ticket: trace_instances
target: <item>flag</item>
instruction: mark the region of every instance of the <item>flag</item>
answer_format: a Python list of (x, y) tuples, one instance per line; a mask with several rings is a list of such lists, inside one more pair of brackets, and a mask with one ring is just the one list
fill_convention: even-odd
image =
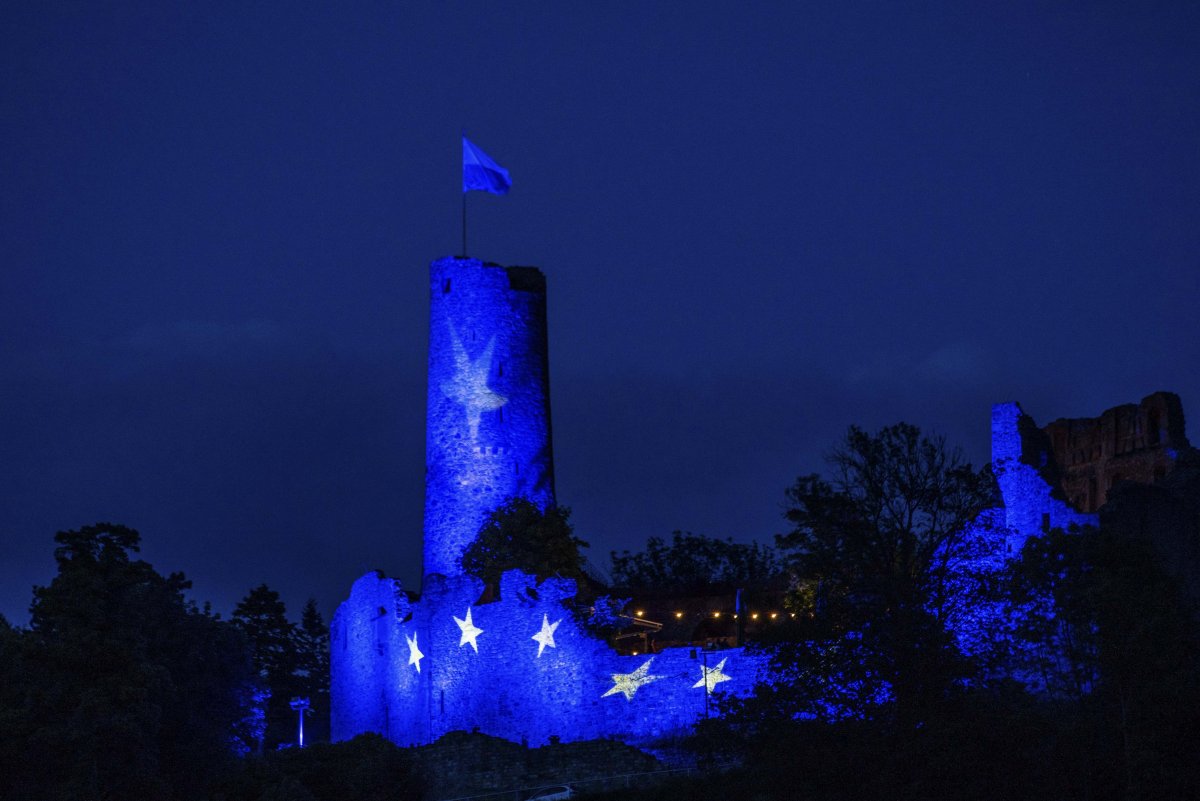
[(497, 194), (507, 194), (511, 185), (511, 179), (507, 170), (499, 165), (464, 136), (462, 137), (463, 149), (463, 192), (477, 190)]

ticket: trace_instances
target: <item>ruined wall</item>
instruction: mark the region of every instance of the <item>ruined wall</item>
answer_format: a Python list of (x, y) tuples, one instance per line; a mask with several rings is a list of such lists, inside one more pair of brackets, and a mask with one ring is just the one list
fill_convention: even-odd
[(374, 571), (360, 578), (352, 587), (349, 598), (336, 610), (330, 629), (331, 677), (331, 738), (336, 741), (372, 731), (400, 743), (400, 734), (415, 729), (419, 722), (428, 718), (428, 697), (420, 693), (416, 677), (397, 670), (396, 666), (408, 659), (409, 651), (399, 623), (412, 619), (412, 608), (399, 582)]
[(992, 414), (992, 460), (1004, 503), (1007, 525), (1013, 529), (1008, 545), (1009, 553), (1018, 552), (1026, 537), (1056, 528), (1069, 528), (1072, 524), (1095, 525), (1098, 521), (1096, 514), (1117, 482), (1126, 481), (1148, 485), (1162, 480), (1171, 470), (1180, 454), (1189, 450), (1180, 398), (1173, 393), (1157, 392), (1138, 403), (1113, 407), (1095, 418), (1061, 418), (1040, 429), (1016, 402), (995, 405)]
[(1127, 404), (1108, 409), (1096, 418), (1060, 418), (1044, 427), (1060, 474), (1060, 486), (1065, 496), (1074, 507), (1084, 512), (1096, 512), (1105, 503), (1114, 484), (1123, 480), (1143, 484), (1150, 484), (1162, 479), (1171, 469), (1178, 453), (1188, 448), (1182, 405), (1178, 395), (1157, 391), (1137, 404)]
[(553, 459), (551, 438), (545, 278), (538, 269), (525, 267), (503, 267), (473, 259), (444, 258), (430, 264), (430, 314), (426, 436), (426, 479), (423, 574), (458, 575), (462, 551), (474, 539), (487, 514), (511, 496), (525, 497), (543, 508), (554, 503)]
[(1008, 534), (1005, 548), (1007, 557), (1017, 555), (1027, 538), (1057, 528), (1067, 529), (1072, 525), (1095, 525), (1098, 519), (1093, 515), (1081, 513), (1068, 504), (1060, 488), (1057, 467), (1047, 437), (1017, 403), (1002, 403), (992, 407), (992, 465), (1002, 496)]
[(611, 737), (630, 743), (645, 743), (686, 731), (706, 714), (706, 692), (749, 693), (755, 681), (766, 678), (765, 660), (736, 648), (704, 653), (688, 648), (667, 649), (654, 655), (620, 656), (579, 624), (567, 603), (576, 594), (573, 580), (550, 579), (538, 585), (534, 578), (517, 570), (503, 575), (499, 600), (476, 606), (483, 584), (470, 576), (428, 576), (420, 602), (408, 604), (395, 581), (371, 572), (357, 581), (348, 600), (336, 611), (331, 628), (333, 740), (346, 739), (364, 731), (377, 731), (400, 745), (426, 744), (451, 731), (475, 731), (537, 746), (557, 738), (565, 742)]

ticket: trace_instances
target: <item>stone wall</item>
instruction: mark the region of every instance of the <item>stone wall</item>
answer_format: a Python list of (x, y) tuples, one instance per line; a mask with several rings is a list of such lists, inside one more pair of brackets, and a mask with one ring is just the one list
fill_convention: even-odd
[(538, 269), (526, 267), (504, 267), (471, 259), (443, 258), (430, 265), (430, 314), (426, 435), (426, 481), (423, 573), (451, 576), (459, 574), (461, 553), (476, 535), (487, 514), (511, 497), (523, 497), (544, 508), (555, 503), (550, 416), (545, 278)]
[(1011, 557), (1019, 553), (1026, 539), (1054, 528), (1068, 529), (1073, 525), (1095, 525), (1098, 519), (1093, 515), (1081, 513), (1068, 504), (1060, 488), (1057, 468), (1047, 437), (1016, 402), (994, 405), (992, 412), (992, 465), (1002, 496), (1006, 525), (1009, 530), (1005, 547), (1006, 555)]
[(1109, 409), (1096, 418), (1064, 418), (1056, 420), (1043, 428), (1060, 473), (1060, 485), (1065, 496), (1075, 508), (1087, 513), (1096, 512), (1106, 501), (1110, 490), (1119, 481), (1151, 484), (1164, 478), (1171, 469), (1178, 454), (1188, 448), (1182, 405), (1178, 396), (1168, 392), (1158, 392), (1143, 398), (1139, 404), (1126, 404)]
[(1139, 404), (1127, 404), (1109, 409), (1096, 418), (1061, 418), (1040, 429), (1016, 402), (995, 405), (992, 414), (992, 460), (1005, 507), (1007, 525), (1013, 530), (1007, 548), (1010, 554), (1018, 553), (1026, 538), (1055, 528), (1097, 524), (1096, 512), (1103, 506), (1116, 483), (1124, 481), (1147, 485), (1163, 480), (1171, 471), (1180, 454), (1188, 451), (1181, 400), (1174, 393), (1158, 392), (1144, 398)]
[(483, 584), (470, 576), (427, 576), (420, 602), (409, 603), (398, 582), (371, 572), (360, 579), (335, 614), (331, 627), (332, 721), (335, 741), (373, 730), (404, 746), (431, 743), (450, 731), (475, 731), (533, 745), (610, 738), (637, 745), (686, 732), (709, 711), (705, 692), (749, 693), (756, 681), (767, 677), (765, 659), (734, 648), (705, 652), (687, 648), (668, 648), (654, 654), (622, 656), (582, 627), (571, 607), (575, 582), (553, 578), (538, 584), (532, 576), (512, 570), (502, 576), (499, 599), (477, 606)]
[(358, 580), (331, 623), (331, 723), (335, 741), (374, 731), (401, 745), (427, 744), (452, 731), (474, 731), (534, 745), (615, 737), (627, 742), (646, 742), (684, 732), (706, 713), (709, 691), (747, 693), (762, 674), (765, 660), (733, 649), (697, 653), (688, 647), (623, 657), (587, 631), (574, 613), (575, 582), (555, 579), (537, 584), (534, 578), (516, 570), (502, 576), (499, 596), (483, 598), (483, 583), (461, 572), (461, 556), (490, 512), (511, 497), (523, 497), (544, 508), (554, 503), (549, 394), (545, 278), (535, 268), (503, 267), (470, 259), (445, 258), (431, 263), (423, 584), (419, 602), (411, 602), (398, 581), (371, 572)]

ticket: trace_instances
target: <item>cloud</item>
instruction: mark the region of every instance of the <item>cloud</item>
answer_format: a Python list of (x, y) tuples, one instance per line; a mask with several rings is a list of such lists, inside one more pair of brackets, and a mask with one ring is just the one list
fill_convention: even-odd
[(847, 374), (849, 384), (872, 383), (896, 383), (911, 384), (914, 379), (923, 384), (949, 384), (978, 383), (986, 379), (991, 369), (991, 359), (985, 350), (971, 342), (960, 341), (943, 345), (926, 354), (904, 353), (894, 349), (877, 354), (872, 358), (850, 369)]
[(989, 374), (987, 354), (979, 347), (969, 342), (958, 342), (943, 346), (924, 357), (915, 367), (915, 371), (918, 376), (930, 382), (952, 383), (975, 382), (983, 380)]

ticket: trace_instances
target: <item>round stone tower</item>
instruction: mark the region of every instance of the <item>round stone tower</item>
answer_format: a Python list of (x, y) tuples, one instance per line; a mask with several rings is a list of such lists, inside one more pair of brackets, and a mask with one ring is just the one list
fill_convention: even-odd
[(545, 276), (535, 267), (503, 267), (473, 259), (445, 258), (430, 263), (430, 323), (426, 431), (427, 435), (423, 565), (423, 574), (460, 575), (460, 558), (489, 512), (512, 497), (523, 497), (543, 508), (554, 504), (553, 458), (551, 442)]

